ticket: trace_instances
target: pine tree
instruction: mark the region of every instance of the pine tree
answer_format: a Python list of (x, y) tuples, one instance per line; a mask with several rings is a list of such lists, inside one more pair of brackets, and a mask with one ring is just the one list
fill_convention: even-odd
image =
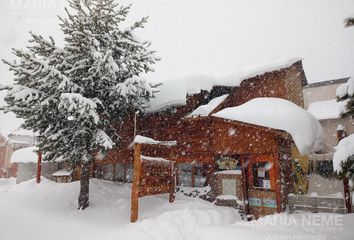
[(116, 132), (116, 126), (129, 114), (138, 110), (143, 110), (144, 105), (153, 95), (157, 89), (139, 76), (153, 70), (151, 66), (158, 60), (149, 48), (149, 43), (139, 41), (135, 35), (136, 30), (143, 27), (148, 18), (143, 18), (126, 29), (121, 27), (129, 12), (131, 6), (123, 6), (116, 4), (114, 0), (69, 0), (70, 11), (66, 8), (67, 18), (59, 17), (61, 30), (64, 34), (64, 47), (58, 47), (53, 38), (45, 39), (41, 36), (31, 33), (30, 46), (25, 50), (13, 50), (13, 54), (17, 57), (18, 61), (11, 62), (3, 60), (9, 66), (15, 77), (13, 86), (2, 87), (10, 89), (5, 98), (7, 105), (4, 111), (12, 111), (19, 117), (25, 120), (23, 127), (34, 131), (39, 134), (38, 148), (43, 152), (44, 160), (51, 161), (62, 158), (76, 164), (81, 164), (81, 175), (80, 192), (78, 202), (79, 209), (85, 209), (89, 204), (89, 168), (97, 153), (105, 154), (110, 149), (119, 143), (119, 137)]
[[(345, 107), (345, 111), (341, 114), (341, 118), (342, 117), (354, 116), (354, 79), (350, 78), (347, 82), (341, 85), (337, 88), (337, 101), (347, 101)], [(342, 178), (349, 178), (353, 180), (354, 180), (354, 156), (352, 157), (347, 158), (349, 159), (343, 159), (341, 165), (341, 171), (336, 174)], [(350, 17), (344, 20), (345, 27), (347, 27), (354, 26), (354, 18)]]

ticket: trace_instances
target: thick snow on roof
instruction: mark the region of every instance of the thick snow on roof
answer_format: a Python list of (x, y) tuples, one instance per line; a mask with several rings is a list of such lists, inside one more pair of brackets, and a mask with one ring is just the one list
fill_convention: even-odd
[(34, 131), (28, 130), (20, 127), (18, 128), (9, 134), (10, 136), (10, 134), (17, 135), (29, 136), (33, 136), (37, 135), (33, 132)]
[(249, 70), (232, 72), (209, 76), (205, 75), (193, 76), (176, 79), (170, 79), (166, 81), (159, 87), (160, 91), (155, 94), (155, 98), (151, 99), (149, 106), (146, 110), (148, 112), (152, 112), (162, 110), (168, 106), (177, 105), (182, 105), (186, 104), (186, 97), (200, 92), (202, 90), (210, 91), (215, 86), (229, 86), (234, 87), (240, 85), (242, 81), (269, 72), (289, 67), (303, 59), (299, 58), (293, 58), (266, 65), (260, 66)]
[(31, 147), (23, 148), (15, 151), (12, 153), (10, 161), (12, 163), (36, 163), (38, 159), (38, 155), (35, 151), (39, 150), (38, 149), (37, 147), (33, 146)]
[(216, 117), (238, 121), (285, 131), (291, 135), (297, 147), (301, 154), (306, 154), (312, 151), (318, 150), (321, 144), (323, 137), (323, 131), (322, 127), (316, 118), (306, 110), (289, 101), (278, 98), (256, 98), (246, 103), (236, 107), (232, 107), (224, 109), (212, 115)]
[(347, 83), (344, 83), (337, 87), (336, 94), (338, 98), (341, 98), (347, 95), (352, 96), (354, 95), (354, 78), (349, 78), (351, 79), (348, 79)]
[(177, 142), (175, 141), (158, 141), (151, 138), (139, 135), (136, 135), (135, 140), (134, 138), (134, 143), (145, 144), (154, 144), (164, 145), (173, 146), (177, 144)]
[(314, 102), (309, 105), (308, 110), (311, 114), (313, 114), (316, 118), (320, 120), (323, 119), (336, 119), (340, 117), (340, 114), (344, 112), (347, 101), (343, 101), (337, 102), (335, 98), (331, 100), (321, 101)]
[(349, 156), (354, 155), (354, 134), (352, 134), (347, 137), (343, 139), (339, 142), (333, 157), (333, 165), (334, 171), (340, 171), (341, 169), (341, 162), (345, 162)]
[(186, 117), (199, 116), (207, 116), (217, 107), (230, 95), (228, 94), (227, 94), (214, 98), (204, 105), (202, 105), (197, 108), (191, 113)]

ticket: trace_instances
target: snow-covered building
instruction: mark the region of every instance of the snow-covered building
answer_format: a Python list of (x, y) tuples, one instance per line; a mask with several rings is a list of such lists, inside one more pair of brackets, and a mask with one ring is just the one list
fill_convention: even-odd
[(314, 154), (309, 155), (310, 165), (310, 172), (322, 175), (323, 176), (333, 176), (333, 155), (338, 142), (338, 138), (337, 134), (339, 131), (343, 131), (348, 135), (354, 133), (354, 122), (351, 116), (342, 118), (340, 115), (345, 110), (346, 101), (337, 102), (336, 98), (337, 88), (346, 83), (349, 78), (341, 78), (343, 79), (338, 79), (309, 84), (305, 86), (303, 91), (305, 107), (311, 113), (319, 120), (324, 130), (324, 138), (322, 150)]
[[(177, 184), (181, 186), (202, 187), (214, 181), (216, 172), (227, 170), (236, 170), (217, 175), (226, 177), (217, 178), (221, 191), (217, 195), (232, 195), (242, 201), (248, 201), (246, 212), (258, 216), (283, 211), (287, 200), (287, 194), (299, 188), (294, 181), (294, 159), (299, 159), (299, 165), (303, 168), (307, 167), (306, 159), (301, 156), (319, 149), (322, 138), (322, 129), (319, 123), (313, 116), (303, 109), (304, 105), (302, 91), (307, 82), (300, 58), (271, 65), (246, 72), (209, 76), (199, 76), (168, 81), (162, 85), (160, 91), (151, 102), (145, 113), (129, 117), (117, 129), (121, 138), (119, 148), (112, 150), (104, 160), (97, 160), (95, 168), (95, 177), (118, 181), (130, 181), (133, 173), (133, 153), (132, 144), (135, 133), (150, 138), (163, 141), (177, 141), (177, 146), (161, 147), (152, 145), (142, 149), (143, 156), (162, 157), (175, 161), (177, 165)], [(234, 173), (240, 174), (239, 178), (233, 178)], [(306, 192), (306, 187), (299, 187)]]
[(17, 164), (10, 163), (10, 159), (13, 152), (19, 149), (35, 145), (36, 139), (35, 135), (30, 131), (23, 129), (19, 127), (6, 136), (1, 134), (0, 139), (0, 177), (15, 177), (17, 170)]
[[(35, 178), (37, 173), (38, 153), (37, 154), (38, 148), (34, 146), (23, 148), (14, 151), (10, 160), (12, 164), (17, 164), (17, 169), (16, 180), (16, 184)], [(58, 171), (63, 168), (63, 164), (59, 161), (55, 161), (51, 162), (41, 162), (41, 176), (42, 176), (48, 179), (55, 180), (57, 176), (61, 176), (59, 175), (65, 171)], [(52, 175), (56, 173), (55, 177)]]

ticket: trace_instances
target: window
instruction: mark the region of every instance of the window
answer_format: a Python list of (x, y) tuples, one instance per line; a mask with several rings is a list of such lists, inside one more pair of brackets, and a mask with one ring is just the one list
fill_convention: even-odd
[(127, 166), (126, 175), (127, 173), (126, 180), (128, 182), (132, 182), (133, 180), (134, 172), (134, 168), (133, 164), (128, 164)]
[(206, 169), (202, 166), (206, 166), (201, 164), (199, 165), (194, 166), (194, 171), (195, 175), (194, 180), (194, 186), (197, 187), (204, 187), (206, 182)]
[(257, 189), (266, 190), (275, 190), (276, 184), (275, 167), (274, 169), (273, 162), (273, 156), (271, 155), (260, 155), (256, 156), (250, 156), (249, 161), (248, 167), (248, 171), (249, 181), (253, 188)]
[(121, 164), (116, 164), (115, 167), (115, 174), (114, 179), (115, 181), (124, 182), (125, 180), (125, 165)]
[(111, 180), (112, 182), (113, 178), (113, 164), (108, 164), (104, 165), (103, 179), (106, 180)]
[(178, 182), (180, 186), (191, 187), (192, 187), (192, 165), (190, 164), (179, 164), (178, 167), (177, 172), (178, 170)]
[(189, 164), (186, 163), (182, 164), (178, 164), (177, 169), (178, 183), (180, 186), (191, 187), (204, 187), (206, 183), (206, 181), (207, 165), (199, 164)]
[(257, 188), (270, 189), (271, 189), (270, 176), (269, 167), (268, 169), (269, 163), (267, 162), (258, 162), (253, 164), (252, 168), (253, 182), (253, 186)]

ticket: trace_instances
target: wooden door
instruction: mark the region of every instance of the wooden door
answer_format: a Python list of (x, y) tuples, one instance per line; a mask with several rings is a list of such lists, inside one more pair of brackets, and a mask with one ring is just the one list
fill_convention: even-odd
[(272, 154), (264, 154), (262, 155), (253, 155), (249, 156), (248, 160), (247, 171), (247, 190), (249, 210), (256, 218), (266, 215), (275, 213), (277, 210), (276, 180), (276, 173), (274, 163), (275, 163), (274, 158)]

